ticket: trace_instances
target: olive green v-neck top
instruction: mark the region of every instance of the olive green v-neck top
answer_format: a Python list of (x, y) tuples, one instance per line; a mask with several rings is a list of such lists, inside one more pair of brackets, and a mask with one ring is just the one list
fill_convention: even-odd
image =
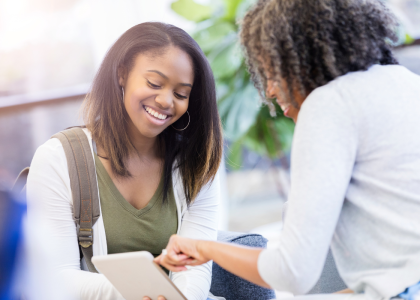
[(118, 190), (97, 155), (95, 153), (96, 172), (97, 172), (101, 209), (106, 235), (108, 254), (137, 251), (147, 251), (153, 254), (155, 257), (161, 253), (162, 249), (165, 249), (171, 235), (177, 233), (178, 222), (176, 205), (173, 191), (171, 187), (168, 196), (168, 203), (162, 204), (163, 176), (156, 191), (147, 205), (147, 206), (141, 209), (137, 209), (127, 202)]

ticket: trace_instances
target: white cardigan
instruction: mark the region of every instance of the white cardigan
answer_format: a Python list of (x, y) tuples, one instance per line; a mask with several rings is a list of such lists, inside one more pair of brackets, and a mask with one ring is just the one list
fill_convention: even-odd
[[(124, 299), (103, 275), (81, 270), (78, 244), (75, 224), (72, 217), (72, 197), (67, 162), (62, 145), (58, 139), (50, 139), (37, 149), (33, 159), (27, 183), (28, 213), (28, 221), (43, 219), (47, 227), (49, 238), (54, 255), (49, 259), (59, 278), (63, 280), (68, 288), (65, 292), (67, 296), (77, 299), (101, 300), (112, 299)], [(178, 228), (177, 233), (182, 236), (198, 239), (217, 240), (217, 227), (218, 207), (220, 195), (219, 176), (217, 175), (212, 183), (205, 186), (200, 192), (188, 210), (182, 183), (179, 173), (176, 169), (173, 173), (173, 187), (178, 213)], [(187, 271), (170, 274), (171, 279), (188, 299), (207, 299), (211, 283), (212, 269), (212, 262), (200, 266), (192, 267)], [(101, 215), (93, 227), (93, 255), (107, 255), (106, 235), (103, 220)], [(83, 129), (89, 140), (93, 156), (92, 139), (89, 130)], [(38, 224), (28, 224), (33, 227)]]

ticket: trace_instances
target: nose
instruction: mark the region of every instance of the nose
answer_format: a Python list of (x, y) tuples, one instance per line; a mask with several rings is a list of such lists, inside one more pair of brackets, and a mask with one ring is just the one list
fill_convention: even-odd
[(276, 98), (275, 91), (275, 89), (274, 84), (272, 80), (267, 80), (266, 96), (269, 98)]
[(160, 106), (159, 108), (163, 109), (167, 109), (171, 107), (173, 103), (173, 96), (171, 92), (166, 92), (162, 91), (162, 92), (158, 94), (155, 98), (155, 101), (158, 106)]

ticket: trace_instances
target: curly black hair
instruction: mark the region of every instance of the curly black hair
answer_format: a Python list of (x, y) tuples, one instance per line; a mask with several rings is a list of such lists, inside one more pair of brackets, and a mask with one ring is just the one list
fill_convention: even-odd
[[(240, 24), (241, 28), (240, 36), (248, 67), (254, 84), (263, 97), (267, 80), (267, 73), (274, 80), (278, 82), (284, 80), (287, 84), (287, 91), (283, 91), (285, 98), (297, 107), (293, 94), (294, 89), (305, 96), (318, 87), (323, 86), (337, 77), (353, 71), (366, 70), (373, 64), (399, 64), (393, 55), (391, 41), (396, 41), (396, 20), (380, 0), (260, 0), (245, 16)], [(265, 100), (267, 104), (272, 107), (271, 101)]]

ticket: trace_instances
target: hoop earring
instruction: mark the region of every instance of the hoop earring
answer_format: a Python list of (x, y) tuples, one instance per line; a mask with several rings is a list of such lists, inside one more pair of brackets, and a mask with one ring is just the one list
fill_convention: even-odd
[(187, 112), (189, 119), (188, 123), (186, 127), (182, 129), (178, 129), (176, 128), (172, 125), (173, 128), (178, 131), (183, 131), (184, 130), (189, 126), (190, 122), (190, 116), (188, 110)]
[(122, 98), (124, 103), (124, 89), (125, 88), (121, 87), (122, 89), (122, 93), (123, 97)]

